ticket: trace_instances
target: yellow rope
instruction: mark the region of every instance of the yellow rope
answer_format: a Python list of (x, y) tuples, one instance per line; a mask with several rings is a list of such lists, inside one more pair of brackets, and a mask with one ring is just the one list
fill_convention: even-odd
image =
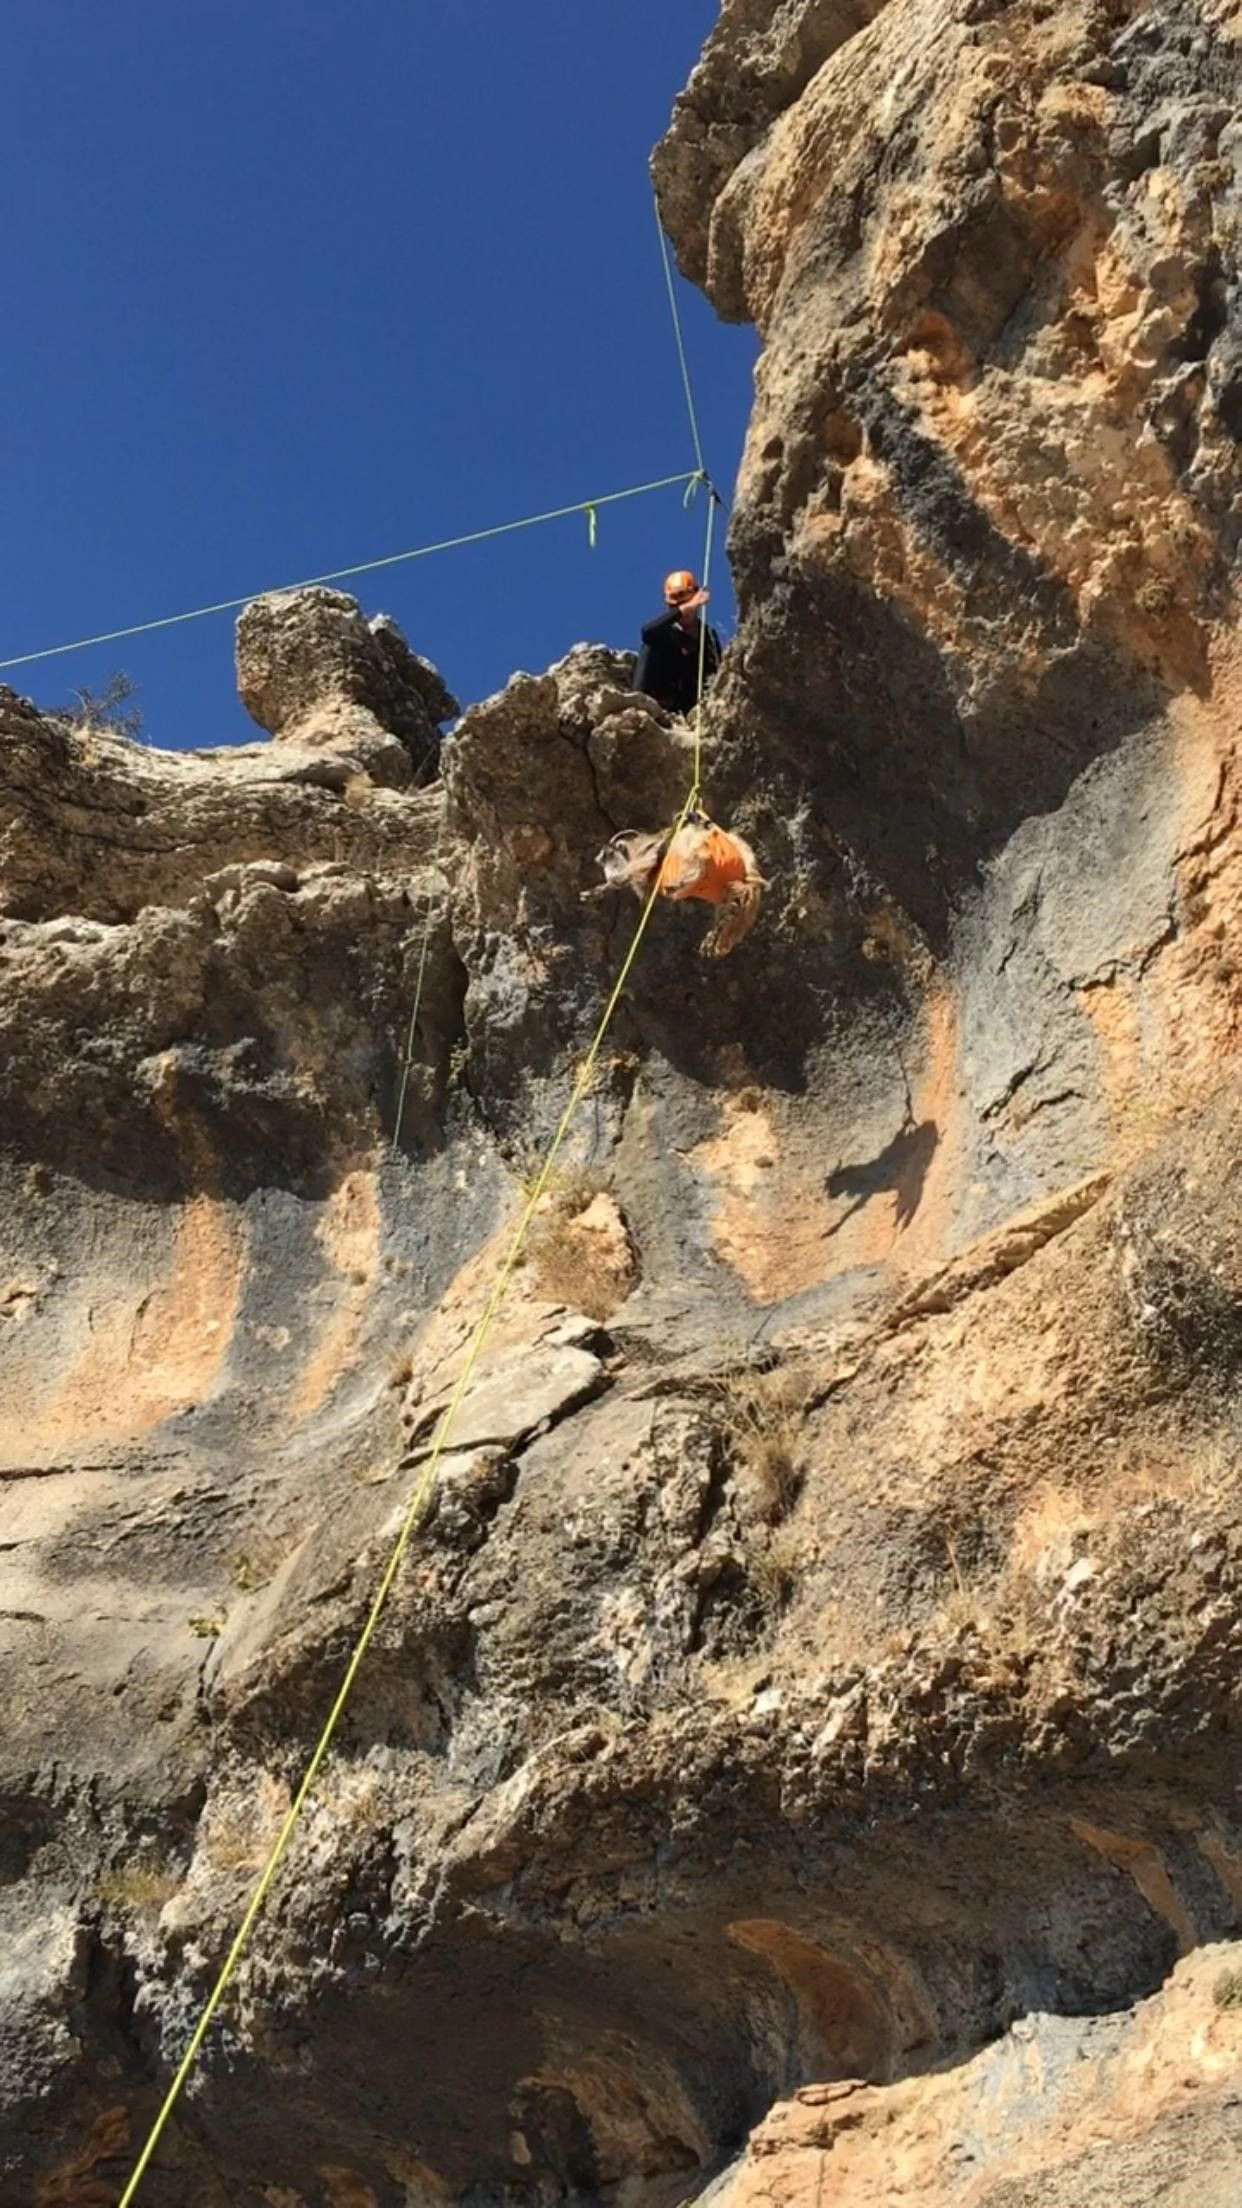
[[(201, 2015), (156, 2116), (144, 2146), (117, 2207), (131, 2207), (224, 1996), (233, 1979), (328, 1752), (409, 1545), (435, 1494), (439, 1465), (473, 1375), (488, 1340), (533, 1219), (546, 1191), (574, 1117), (591, 1086), (599, 1056), (644, 938), (662, 885), (662, 869), (652, 884), (631, 941), (539, 1173), (525, 1203), (446, 1408), (437, 1427), (429, 1459), (416, 1484), (395, 1543), (338, 1690), (299, 1785)], [(696, 715), (694, 779), (670, 835), (678, 833), (699, 800), (701, 695)], [(714, 501), (709, 501), (704, 564), (705, 575), (710, 565)]]
[[(694, 792), (697, 799), (702, 779), (702, 723), (705, 682), (708, 627), (705, 608), (700, 617), (700, 631), (696, 702), (694, 722)], [(703, 589), (707, 590), (710, 582), (716, 503), (716, 496), (709, 483), (707, 491), (707, 517), (703, 569)]]
[(659, 210), (658, 200), (653, 196), (653, 205), (676, 344), (697, 466), (698, 475), (706, 479), (707, 474), (682, 327), (670, 254), (666, 235)]
[[(663, 881), (663, 867), (656, 873), (633, 936), (541, 1168), (524, 1205), (445, 1410), (437, 1426), (428, 1460), (416, 1483), (395, 1542), (336, 1695), (253, 1894), (118, 2205), (130, 2208), (250, 1939), (332, 1742), (407, 1550), (435, 1495), (439, 1466), (454, 1425), (573, 1120), (592, 1083), (599, 1056), (645, 936)], [(657, 222), (697, 464), (695, 470), (544, 514), (311, 579), (311, 584), (329, 582), (585, 511), (593, 543), (595, 508), (676, 484), (708, 488), (702, 587), (709, 587), (717, 498), (706, 471), (668, 251), (657, 207)], [(694, 727), (693, 780), (668, 839), (671, 843), (700, 801), (702, 776), (702, 724), (708, 624), (702, 620)], [(7, 667), (234, 608), (247, 602), (242, 598), (1, 663)], [(430, 902), (421, 953), (399, 1110), (403, 1108), (413, 1030), (422, 993), (432, 918)]]
[[(394, 1155), (399, 1147), (412, 1064), (418, 1018), (423, 997), (431, 934), (436, 913), (436, 890), (434, 882), (428, 884), (425, 922), (417, 965), (415, 990), (408, 1021), (391, 1145)], [(447, 791), (441, 783), (439, 816), (431, 870), (439, 878), (442, 847), (447, 815)]]
[(594, 539), (593, 515), (603, 507), (672, 487), (692, 484), (703, 471), (687, 471), (522, 518), (289, 583), (273, 586), (238, 597), (2, 660), (0, 669), (20, 667), (56, 656), (125, 639), (240, 608), (256, 597), (332, 583), (485, 541), (580, 514), (586, 514), (592, 543)]
[[(700, 485), (705, 487), (708, 505), (702, 584), (705, 592), (709, 585), (713, 543), (715, 511), (719, 498), (706, 467), (670, 252), (657, 198), (653, 192), (653, 206), (671, 317), (697, 468), (688, 480), (686, 499), (688, 504)], [(702, 781), (702, 705), (706, 678), (707, 620), (701, 619), (694, 725), (694, 796), (697, 801)]]

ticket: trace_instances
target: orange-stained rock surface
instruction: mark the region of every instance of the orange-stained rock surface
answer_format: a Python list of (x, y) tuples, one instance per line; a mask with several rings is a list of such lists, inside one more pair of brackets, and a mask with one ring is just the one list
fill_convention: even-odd
[(777, 2107), (752, 2136), (745, 2158), (713, 2192), (721, 2208), (839, 2203), (858, 2208), (999, 2208), (1157, 2208), (1157, 2204), (1231, 2208), (1242, 2169), (1242, 2006), (1236, 1998), (1239, 1947), (1212, 1948), (1179, 1965), (1165, 1989), (1128, 2016), (1087, 2022), (1036, 2015), (1013, 2027), (1004, 2040), (957, 2068), (882, 2087), (849, 2082), (808, 2086)]
[(594, 645), (464, 711), (388, 620), (322, 588), (258, 601), (237, 626), (240, 690), (269, 743), (173, 755), (0, 694), (0, 2202), (113, 2203), (294, 1796), (399, 1534), (410, 1536), (327, 1757), (197, 2070), (143, 2186), (150, 2208), (674, 2207), (707, 2194), (782, 2208), (1224, 2208), (1238, 2192), (1239, 1699), (1242, 1652), (1242, 827), (1239, 820), (1240, 8), (1212, 0), (727, 0), (654, 164), (661, 209), (685, 270), (760, 334), (756, 403), (729, 528), (740, 621), (705, 714), (707, 800), (752, 845), (768, 884), (760, 924), (726, 961), (704, 962), (696, 914), (661, 903), (595, 1050), (638, 913), (633, 900), (583, 900), (609, 837), (675, 819), (695, 766), (692, 733), (631, 692), (628, 655)]

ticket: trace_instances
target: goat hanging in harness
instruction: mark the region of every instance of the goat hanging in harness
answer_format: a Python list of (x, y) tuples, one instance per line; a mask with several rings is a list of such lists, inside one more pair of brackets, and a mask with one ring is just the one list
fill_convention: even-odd
[(749, 845), (696, 811), (674, 832), (622, 831), (597, 856), (605, 876), (604, 884), (583, 894), (583, 902), (599, 899), (614, 889), (631, 888), (641, 901), (646, 899), (657, 880), (660, 894), (674, 901), (702, 901), (718, 908), (718, 915), (701, 946), (701, 955), (712, 958), (727, 955), (749, 933), (757, 917), (765, 884)]

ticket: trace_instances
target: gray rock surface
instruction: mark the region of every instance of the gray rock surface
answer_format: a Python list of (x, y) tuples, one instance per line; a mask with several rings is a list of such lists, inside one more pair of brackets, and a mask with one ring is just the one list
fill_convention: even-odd
[[(889, 1), (885, 9), (730, 4), (656, 168), (680, 252), (725, 308), (757, 315), (766, 346), (732, 534), (741, 624), (707, 714), (711, 805), (752, 840), (771, 883), (760, 926), (719, 968), (697, 957), (703, 914), (661, 905), (486, 1350), (324, 1773), (142, 2198), (264, 2208), (507, 2208), (558, 2200), (673, 2208), (735, 2162), (749, 2131), (790, 2095), (830, 2132), (834, 2090), (861, 2077), (881, 2140), (908, 2089), (951, 2075), (968, 2137), (1029, 2018), (1055, 2086), (1085, 2020), (1125, 2015), (1237, 1926), (1242, 1104), (1233, 403), (1236, 24), (1224, 6)], [(667, 823), (686, 788), (688, 734), (628, 693), (626, 656), (588, 646), (463, 713), (393, 629), (325, 591), (248, 608), (238, 636), (243, 688), (273, 741), (234, 752), (163, 755), (0, 698), (0, 1628), (8, 1689), (0, 1762), (0, 2204), (115, 2200), (305, 1766), (634, 926), (635, 903), (582, 904), (608, 834)], [(1132, 2208), (1184, 2163), (1207, 2202), (1234, 2133), (1208, 2063), (1114, 2140)], [(893, 2180), (959, 2207), (1089, 2199), (1108, 2171), (1088, 2122), (1078, 2163), (980, 2171), (962, 2158), (873, 2169), (857, 2199), (890, 2208)], [(633, 1263), (588, 1296), (582, 1221), (603, 1188)], [(1196, 2047), (1218, 2044), (1197, 1979)]]

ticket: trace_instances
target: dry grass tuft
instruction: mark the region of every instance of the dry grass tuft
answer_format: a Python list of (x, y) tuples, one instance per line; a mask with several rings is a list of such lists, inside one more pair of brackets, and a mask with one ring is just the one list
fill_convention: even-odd
[(117, 1866), (102, 1875), (95, 1889), (97, 1899), (108, 1905), (139, 1910), (159, 1910), (178, 1890), (182, 1881), (176, 1873), (148, 1862), (137, 1861)]
[(108, 676), (98, 692), (84, 687), (73, 691), (74, 704), (66, 713), (70, 726), (82, 741), (82, 758), (89, 763), (96, 755), (97, 748), (92, 739), (100, 732), (111, 732), (136, 742), (143, 739), (143, 716), (135, 701), (140, 686), (124, 672), (117, 671)]
[(387, 1381), (389, 1388), (396, 1390), (402, 1390), (408, 1387), (414, 1375), (414, 1356), (409, 1350), (401, 1350), (393, 1359), (389, 1367)]
[[(555, 1168), (549, 1177), (543, 1193), (547, 1203), (571, 1216), (581, 1213), (598, 1195), (612, 1192), (607, 1174), (597, 1169), (582, 1164)], [(529, 1198), (539, 1184), (542, 1168), (542, 1162), (523, 1175), (520, 1184), (523, 1195)]]
[(611, 1193), (605, 1176), (589, 1168), (572, 1168), (553, 1176), (545, 1201), (526, 1243), (536, 1291), (546, 1301), (566, 1305), (597, 1321), (607, 1320), (627, 1298), (632, 1285), (632, 1270), (619, 1266), (615, 1238), (582, 1225), (583, 1217), (598, 1196)]
[(268, 1585), (289, 1553), (292, 1543), (261, 1535), (252, 1541), (246, 1550), (236, 1553), (229, 1561), (230, 1576), (235, 1587), (242, 1593), (256, 1592)]
[(1114, 1108), (1118, 1148), (1117, 1164), (1132, 1163), (1166, 1141), (1185, 1108), (1164, 1089), (1134, 1085), (1118, 1100)]
[(953, 1638), (972, 1630), (984, 1636), (991, 1621), (979, 1598), (966, 1589), (953, 1588), (933, 1615), (932, 1624), (938, 1638), (946, 1637)]
[(929, 1622), (931, 1635), (937, 1641), (955, 1641), (972, 1634), (988, 1668), (978, 1683), (983, 1691), (1010, 1691), (1020, 1686), (1041, 1651), (1046, 1625), (1032, 1569), (1045, 1561), (1052, 1544), (1063, 1537), (1067, 1525), (1077, 1528), (1078, 1516), (1064, 1492), (1050, 1489), (1034, 1503), (1025, 1568), (1010, 1568), (986, 1588), (968, 1581), (962, 1569), (956, 1533), (950, 1528), (941, 1532), (951, 1585)]
[(772, 1531), (766, 1544), (747, 1557), (747, 1576), (763, 1611), (777, 1617), (787, 1608), (795, 1592), (801, 1555), (799, 1547), (787, 1529)]
[(803, 1481), (803, 1436), (810, 1389), (810, 1374), (795, 1364), (764, 1371), (752, 1370), (731, 1377), (723, 1385), (726, 1407), (728, 1436), (735, 1465), (752, 1484), (761, 1516), (770, 1524), (779, 1524), (793, 1505)]
[(290, 1799), (288, 1787), (270, 1773), (263, 1773), (254, 1802), (243, 1808), (221, 1811), (218, 1807), (210, 1812), (203, 1833), (203, 1848), (209, 1862), (214, 1869), (256, 1871), (262, 1868), (288, 1808)]
[(575, 1234), (567, 1223), (558, 1227), (551, 1224), (531, 1240), (531, 1256), (538, 1295), (548, 1302), (567, 1305), (599, 1323), (610, 1317), (625, 1299), (614, 1270), (588, 1248), (585, 1237)]
[(224, 1870), (232, 1869), (258, 1871), (263, 1867), (269, 1852), (252, 1831), (236, 1826), (222, 1829), (213, 1835), (207, 1851), (214, 1867)]
[(380, 1774), (372, 1768), (363, 1766), (355, 1768), (346, 1767), (337, 1772), (334, 1781), (320, 1795), (320, 1806), (331, 1818), (353, 1830), (368, 1830), (384, 1822), (386, 1795)]

